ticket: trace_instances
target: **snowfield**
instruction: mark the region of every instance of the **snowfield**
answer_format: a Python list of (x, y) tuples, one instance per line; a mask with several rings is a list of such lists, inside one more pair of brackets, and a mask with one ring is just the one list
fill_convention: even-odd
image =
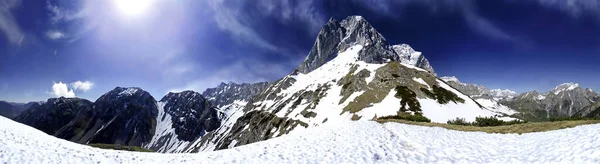
[(330, 124), (308, 129), (301, 134), (296, 133), (257, 143), (220, 151), (206, 152), (195, 154), (169, 154), (130, 152), (98, 149), (55, 138), (35, 129), (0, 116), (0, 163), (146, 163), (309, 163), (600, 163), (600, 141), (598, 140), (600, 125), (589, 125), (548, 132), (521, 134), (488, 134), (481, 132), (465, 132), (453, 131), (441, 128), (424, 127), (394, 123), (381, 124), (370, 121), (351, 121), (341, 124)]

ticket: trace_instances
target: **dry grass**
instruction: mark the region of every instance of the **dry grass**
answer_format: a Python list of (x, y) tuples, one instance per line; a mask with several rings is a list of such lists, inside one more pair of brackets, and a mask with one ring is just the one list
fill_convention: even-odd
[(475, 132), (500, 133), (504, 134), (507, 133), (516, 133), (518, 134), (536, 132), (540, 132), (556, 130), (570, 128), (581, 125), (594, 124), (600, 123), (600, 120), (583, 120), (567, 121), (545, 122), (536, 122), (520, 124), (502, 126), (486, 127), (466, 126), (460, 125), (453, 125), (438, 123), (415, 122), (403, 120), (393, 119), (380, 119), (375, 121), (380, 123), (393, 122), (414, 125), (426, 126), (431, 127), (440, 127), (452, 130)]

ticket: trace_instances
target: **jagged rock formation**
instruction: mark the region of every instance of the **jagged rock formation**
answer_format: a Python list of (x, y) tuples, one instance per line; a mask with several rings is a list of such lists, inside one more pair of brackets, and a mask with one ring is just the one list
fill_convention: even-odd
[(363, 45), (364, 47), (358, 56), (358, 60), (368, 63), (379, 64), (386, 63), (390, 61), (398, 61), (402, 63), (418, 67), (434, 73), (433, 69), (427, 60), (422, 56), (420, 52), (415, 51), (409, 46), (405, 44), (390, 46), (382, 35), (375, 30), (362, 16), (351, 16), (341, 21), (331, 18), (328, 22), (321, 30), (318, 35), (313, 47), (304, 61), (297, 69), (298, 72), (306, 74), (319, 67), (337, 56), (338, 52), (343, 52), (355, 45)]
[(66, 98), (63, 97), (59, 98), (53, 98), (49, 99), (46, 103), (41, 104), (34, 103), (29, 109), (25, 111), (15, 118), (15, 121), (25, 124), (40, 130), (48, 134), (53, 135), (60, 129), (71, 122), (80, 112), (83, 113), (88, 112), (92, 110), (92, 102), (84, 99), (74, 98)]
[(209, 132), (213, 131), (220, 127), (221, 123), (220, 115), (223, 115), (212, 104), (199, 93), (192, 91), (184, 91), (179, 93), (169, 93), (161, 99), (158, 105), (159, 113), (156, 119), (158, 123), (155, 134), (150, 143), (143, 146), (149, 149), (155, 150), (159, 152), (180, 152), (192, 141), (193, 141)]
[(242, 110), (233, 115), (240, 115), (234, 124), (225, 124), (216, 131), (209, 133), (193, 143), (185, 150), (189, 152), (206, 151), (230, 148), (276, 137), (323, 124), (349, 120), (366, 120), (389, 115), (419, 114), (427, 117), (436, 122), (443, 122), (460, 117), (472, 120), (477, 116), (500, 116), (501, 114), (483, 108), (470, 98), (437, 78), (426, 59), (407, 45), (390, 46), (383, 37), (360, 16), (351, 16), (339, 22), (332, 19), (321, 30), (313, 47), (305, 60), (290, 74), (272, 83), (262, 92), (253, 97)]
[(227, 83), (222, 83), (218, 86), (214, 88), (208, 88), (201, 94), (216, 107), (226, 114), (227, 117), (239, 109), (243, 108), (253, 95), (254, 96), (260, 93), (266, 89), (269, 84), (268, 82), (248, 83), (237, 84), (232, 82)]
[(102, 143), (117, 144), (131, 146), (141, 146), (142, 144), (150, 142), (154, 133), (154, 129), (156, 125), (156, 118), (158, 111), (156, 104), (156, 100), (147, 92), (139, 88), (132, 87), (128, 88), (117, 87), (113, 90), (101, 96), (93, 105), (93, 109), (88, 112), (80, 112), (73, 121), (56, 132), (57, 137), (80, 143)]
[(572, 117), (596, 117), (594, 118), (600, 117), (600, 101), (596, 101), (596, 102), (590, 105), (583, 108), (583, 109), (572, 115)]
[(584, 89), (575, 83), (564, 83), (545, 93), (542, 93), (535, 91), (523, 93), (510, 100), (501, 101), (501, 103), (523, 113), (520, 117), (530, 120), (545, 120), (549, 118), (562, 117), (570, 117), (578, 113), (586, 114), (584, 108), (591, 105), (600, 99), (600, 95), (594, 92), (590, 89)]

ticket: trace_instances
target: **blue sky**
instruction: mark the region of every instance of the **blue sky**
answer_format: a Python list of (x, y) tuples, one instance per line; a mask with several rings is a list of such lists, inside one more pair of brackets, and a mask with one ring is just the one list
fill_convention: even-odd
[(321, 26), (331, 17), (338, 19), (351, 15), (362, 15), (392, 44), (406, 43), (424, 54), (440, 76), (456, 76), (464, 82), (480, 84), (493, 88), (511, 89), (520, 92), (532, 90), (546, 91), (564, 82), (576, 82), (585, 87), (600, 91), (600, 2), (596, 0), (507, 0), (487, 1), (453, 0), (440, 1), (432, 0), (258, 0), (254, 1), (228, 0), (102, 0), (57, 0), (41, 1), (5, 0), (0, 3), (0, 100), (21, 102), (43, 100), (61, 95), (75, 96), (93, 100), (117, 86), (135, 86), (143, 88), (159, 99), (168, 92), (190, 89), (202, 92), (205, 88), (217, 86), (221, 82), (254, 82), (275, 80), (291, 72), (307, 55)]

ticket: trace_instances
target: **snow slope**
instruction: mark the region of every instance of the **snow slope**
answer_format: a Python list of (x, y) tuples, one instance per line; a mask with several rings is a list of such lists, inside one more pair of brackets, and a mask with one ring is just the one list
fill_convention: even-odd
[(130, 152), (98, 149), (55, 138), (35, 129), (0, 116), (0, 163), (146, 163), (293, 163), (481, 163), (600, 163), (600, 141), (597, 140), (599, 125), (589, 125), (548, 132), (521, 134), (489, 134), (481, 132), (461, 132), (438, 128), (417, 126), (394, 123), (381, 124), (370, 121), (349, 121), (342, 124), (329, 124), (315, 128), (307, 129), (304, 134), (292, 134), (261, 142), (225, 150), (195, 154), (169, 154)]
[[(295, 83), (290, 87), (276, 94), (284, 98), (280, 101), (272, 101), (268, 100), (254, 103), (259, 106), (254, 109), (280, 110), (274, 113), (280, 117), (289, 117), (306, 123), (312, 126), (317, 126), (323, 123), (326, 118), (328, 122), (346, 121), (350, 119), (354, 114), (342, 111), (346, 105), (365, 92), (359, 91), (353, 93), (345, 102), (339, 103), (342, 98), (340, 94), (343, 86), (338, 85), (333, 81), (338, 81), (350, 72), (352, 66), (357, 66), (357, 70), (361, 70), (365, 69), (370, 72), (374, 72), (387, 64), (373, 64), (364, 62), (358, 60), (358, 55), (364, 46), (360, 45), (355, 45), (343, 52), (340, 52), (335, 58), (316, 69), (306, 74), (299, 73), (298, 75), (285, 77), (296, 79)], [(456, 103), (440, 104), (436, 101), (431, 99), (418, 99), (421, 104), (424, 116), (428, 117), (434, 122), (444, 123), (452, 119), (459, 117), (464, 118), (468, 121), (474, 121), (476, 116), (492, 116), (501, 115), (492, 110), (488, 110), (481, 108), (467, 96), (455, 89), (447, 85), (440, 80), (435, 80), (438, 85), (454, 93), (467, 102), (463, 103)], [(292, 103), (285, 104), (288, 99), (294, 99), (294, 93), (298, 93), (304, 90), (309, 91), (315, 91), (320, 86), (326, 85), (330, 86), (325, 95), (314, 108), (312, 111), (318, 114), (314, 117), (307, 118), (299, 114), (310, 104), (304, 100), (296, 106)], [(378, 103), (374, 103), (372, 107), (366, 108), (356, 114), (364, 120), (371, 119), (375, 116), (380, 116), (393, 115), (398, 111), (400, 99), (394, 97), (394, 94), (390, 92), (382, 102)], [(415, 82), (419, 83), (431, 88), (422, 78), (412, 77)], [(419, 71), (428, 72), (420, 68), (409, 65), (401, 64), (404, 66)], [(372, 81), (376, 73), (372, 73), (370, 76), (365, 78), (367, 83)], [(281, 109), (275, 108), (282, 105), (285, 106)]]
[(159, 110), (159, 112), (156, 118), (157, 122), (155, 133), (152, 138), (150, 143), (143, 145), (144, 148), (151, 149), (155, 149), (159, 152), (180, 152), (189, 145), (190, 142), (181, 140), (179, 140), (177, 136), (179, 136), (175, 132), (175, 128), (172, 127), (173, 124), (171, 115), (165, 112), (165, 102), (157, 102), (157, 106)]

